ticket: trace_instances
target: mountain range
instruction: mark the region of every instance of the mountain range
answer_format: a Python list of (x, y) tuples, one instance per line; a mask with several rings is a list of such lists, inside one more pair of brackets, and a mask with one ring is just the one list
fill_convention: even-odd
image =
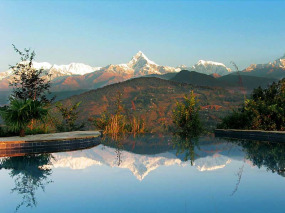
[[(190, 67), (183, 65), (176, 67), (165, 66), (159, 65), (149, 59), (146, 55), (140, 51), (133, 56), (129, 62), (115, 65), (111, 64), (104, 67), (94, 67), (80, 63), (72, 63), (68, 65), (55, 65), (45, 62), (40, 63), (34, 62), (33, 65), (36, 69), (42, 68), (52, 75), (52, 91), (75, 90), (86, 90), (100, 88), (100, 87), (114, 83), (121, 82), (133, 78), (144, 76), (151, 76), (155, 75), (161, 78), (168, 76), (174, 77), (179, 71), (184, 70), (194, 71), (217, 78), (233, 73), (230, 68), (221, 63), (211, 61), (199, 60), (196, 64)], [(285, 61), (284, 56), (271, 63), (265, 64), (253, 64), (241, 72), (239, 74), (244, 75), (273, 78), (280, 78), (285, 77)], [(0, 72), (0, 90), (5, 91), (9, 90), (9, 83), (12, 79), (12, 71), (10, 70), (4, 72)]]
[(268, 64), (252, 64), (247, 68), (244, 70), (243, 71), (244, 74), (253, 76), (266, 77), (271, 77), (275, 78), (280, 79), (285, 77), (285, 53), (284, 56), (275, 60), (275, 61), (267, 63)]

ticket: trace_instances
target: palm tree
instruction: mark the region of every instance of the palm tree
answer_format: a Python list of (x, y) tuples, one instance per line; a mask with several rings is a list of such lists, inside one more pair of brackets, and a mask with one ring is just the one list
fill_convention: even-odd
[(39, 101), (35, 100), (28, 99), (26, 100), (15, 99), (11, 101), (9, 106), (5, 107), (0, 110), (0, 114), (5, 122), (9, 129), (16, 132), (19, 132), (20, 137), (24, 137), (25, 135), (25, 129), (32, 120), (43, 120), (43, 119), (48, 113), (48, 109), (44, 108), (44, 104)]

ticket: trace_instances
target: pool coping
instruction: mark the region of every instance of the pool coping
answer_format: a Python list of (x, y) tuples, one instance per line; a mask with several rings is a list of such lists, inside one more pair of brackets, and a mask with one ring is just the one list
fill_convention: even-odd
[(47, 134), (31, 135), (24, 137), (10, 137), (0, 138), (0, 150), (16, 149), (20, 149), (49, 147), (70, 146), (74, 146), (79, 145), (83, 143), (86, 143), (95, 138), (100, 138), (101, 134), (99, 131), (72, 131), (74, 132), (69, 132), (57, 133)]
[(282, 143), (283, 141), (285, 144), (285, 131), (274, 131), (254, 130), (248, 130), (230, 129), (216, 129), (215, 132), (215, 136), (218, 137), (225, 137), (239, 139), (259, 140), (261, 141), (274, 142)]

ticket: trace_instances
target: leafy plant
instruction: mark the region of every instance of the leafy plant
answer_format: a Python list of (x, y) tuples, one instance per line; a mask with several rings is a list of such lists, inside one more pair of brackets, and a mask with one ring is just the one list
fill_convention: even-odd
[(225, 117), (222, 121), (217, 127), (227, 129), (231, 128), (236, 129), (243, 129), (266, 130), (272, 131), (274, 130), (281, 131), (285, 131), (285, 78), (277, 83), (274, 83), (265, 89), (259, 88), (255, 89), (251, 95), (251, 98), (246, 100), (243, 105), (240, 109)]
[(183, 101), (181, 102), (176, 102), (176, 106), (174, 110), (173, 111), (173, 122), (174, 126), (173, 130), (175, 134), (192, 137), (195, 137), (199, 135), (202, 131), (202, 127), (199, 116), (199, 112), (200, 108), (198, 105), (198, 101), (195, 96), (193, 91), (191, 91), (190, 96), (185, 95)]
[(45, 108), (44, 104), (39, 101), (30, 99), (24, 100), (19, 99), (15, 99), (10, 102), (10, 105), (5, 107), (1, 108), (0, 113), (3, 119), (8, 127), (11, 131), (19, 132), (19, 133), (21, 137), (25, 136), (25, 129), (33, 119), (38, 120), (43, 120), (44, 117), (48, 114), (48, 110)]
[(15, 99), (26, 100), (28, 99), (37, 100), (44, 103), (51, 103), (54, 98), (49, 99), (47, 96), (50, 92), (50, 79), (51, 75), (49, 75), (45, 72), (43, 68), (37, 69), (33, 67), (33, 63), (35, 56), (35, 52), (25, 48), (22, 52), (13, 45), (14, 49), (20, 56), (21, 61), (15, 65), (10, 67), (12, 70), (14, 77), (10, 84), (13, 88), (13, 91), (10, 97), (11, 100)]
[(56, 108), (58, 109), (61, 114), (62, 118), (62, 122), (56, 125), (57, 130), (61, 132), (64, 131), (75, 131), (83, 129), (85, 125), (84, 123), (78, 124), (77, 123), (79, 111), (78, 110), (79, 105), (80, 107), (81, 102), (79, 102), (75, 104), (70, 107), (64, 107), (62, 103), (61, 104), (60, 102), (56, 104)]

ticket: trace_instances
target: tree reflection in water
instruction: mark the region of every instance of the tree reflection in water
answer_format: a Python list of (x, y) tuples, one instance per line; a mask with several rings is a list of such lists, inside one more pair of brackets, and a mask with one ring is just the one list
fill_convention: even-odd
[(102, 143), (106, 145), (114, 145), (116, 149), (115, 149), (117, 160), (117, 165), (120, 166), (122, 162), (122, 158), (121, 157), (122, 151), (124, 147), (122, 141), (128, 137), (124, 134), (115, 134), (110, 136), (106, 136), (102, 138)]
[(242, 140), (236, 142), (241, 146), (242, 146), (243, 150), (246, 154), (246, 158), (252, 162), (254, 166), (256, 166), (259, 168), (263, 166), (267, 168), (267, 170), (271, 171), (280, 175), (284, 177), (285, 177), (285, 144), (281, 143), (268, 142), (246, 141), (240, 141)]
[(52, 158), (53, 158), (51, 154), (37, 154), (35, 155), (31, 155), (16, 157), (9, 157), (0, 159), (0, 169), (6, 169), (12, 171), (8, 174), (15, 180), (15, 187), (10, 191), (17, 193), (22, 197), (22, 201), (15, 207), (17, 212), (21, 206), (32, 207), (37, 207), (36, 192), (40, 187), (44, 192), (46, 185), (53, 181), (49, 178), (52, 172), (50, 169), (44, 167), (45, 165), (49, 165)]
[(177, 149), (176, 154), (177, 156), (181, 154), (184, 154), (184, 161), (186, 161), (190, 160), (192, 167), (194, 164), (195, 159), (197, 156), (197, 154), (195, 154), (195, 148), (196, 146), (199, 150), (200, 149), (199, 144), (199, 138), (193, 138), (178, 136), (174, 136), (172, 140), (173, 148)]
[[(267, 170), (285, 177), (285, 144), (280, 143), (268, 142), (263, 142), (248, 140), (231, 140), (235, 143), (242, 147), (243, 150), (246, 155), (246, 159), (252, 162), (253, 166), (257, 166), (258, 168), (265, 167), (266, 167)], [(243, 166), (242, 166), (237, 174), (238, 178), (236, 186), (234, 190), (231, 195), (232, 196), (236, 193), (240, 184), (243, 171), (244, 167), (244, 163)]]

